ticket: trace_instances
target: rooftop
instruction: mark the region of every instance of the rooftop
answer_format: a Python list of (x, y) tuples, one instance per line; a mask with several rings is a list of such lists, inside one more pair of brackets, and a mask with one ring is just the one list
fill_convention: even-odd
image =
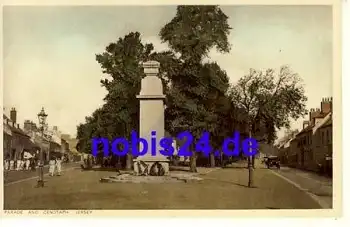
[(332, 124), (332, 118), (330, 118), (319, 128), (328, 127), (326, 126), (331, 126)]

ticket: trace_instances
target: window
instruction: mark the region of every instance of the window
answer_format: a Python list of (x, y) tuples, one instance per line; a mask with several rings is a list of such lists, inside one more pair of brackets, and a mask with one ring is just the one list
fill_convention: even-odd
[(322, 131), (321, 143), (323, 146), (324, 142), (324, 132)]
[(326, 133), (326, 143), (329, 144), (329, 130), (327, 130)]
[(312, 145), (312, 134), (310, 137), (310, 145)]
[(308, 137), (308, 144), (311, 145), (312, 143), (312, 136), (310, 134)]

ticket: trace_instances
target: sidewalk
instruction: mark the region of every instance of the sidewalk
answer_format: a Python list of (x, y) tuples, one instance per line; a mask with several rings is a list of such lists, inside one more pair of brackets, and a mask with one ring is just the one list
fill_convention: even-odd
[[(10, 171), (4, 171), (4, 182), (5, 186), (6, 184), (22, 180), (29, 178), (37, 177), (38, 175), (38, 168), (37, 166), (36, 171), (28, 170), (22, 170), (18, 171), (14, 170)], [(81, 162), (73, 162), (69, 163), (63, 163), (62, 166), (63, 170), (67, 168), (69, 168), (73, 166), (79, 166), (79, 163)], [(45, 165), (44, 168), (44, 174), (48, 173), (48, 165)]]
[(299, 190), (287, 182), (273, 174), (270, 170), (262, 169), (256, 169), (254, 173), (254, 181), (257, 188), (247, 188), (248, 173), (247, 169), (238, 166), (224, 169), (201, 169), (201, 176), (204, 180), (199, 182), (185, 183), (154, 183), (150, 184), (144, 183), (99, 183), (99, 179), (103, 177), (114, 176), (115, 172), (95, 171), (82, 171), (78, 169), (74, 169), (60, 177), (49, 177), (44, 188), (33, 188), (35, 181), (28, 181), (14, 185), (10, 185), (4, 188), (4, 209), (284, 209), (302, 209), (319, 208), (318, 204), (313, 201), (305, 192)]

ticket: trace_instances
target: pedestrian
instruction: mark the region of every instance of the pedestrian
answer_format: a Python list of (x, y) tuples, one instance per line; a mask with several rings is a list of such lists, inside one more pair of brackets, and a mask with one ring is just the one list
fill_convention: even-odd
[(22, 170), (21, 169), (22, 162), (21, 159), (17, 159), (16, 164), (16, 171)]
[(62, 161), (60, 157), (59, 156), (56, 160), (56, 167), (58, 176), (62, 175), (61, 174), (61, 163)]
[(15, 161), (14, 160), (10, 160), (10, 169), (11, 171), (15, 169)]
[(29, 170), (30, 166), (30, 160), (33, 156), (32, 155), (28, 150), (24, 150), (23, 158), (25, 163), (25, 169), (28, 170)]
[(7, 153), (4, 159), (4, 170), (7, 171), (9, 170), (10, 166), (10, 157), (9, 153)]
[(56, 165), (56, 161), (54, 157), (51, 157), (50, 161), (49, 162), (49, 174), (50, 176), (54, 176), (55, 169)]
[(20, 170), (25, 170), (25, 160), (23, 159), (21, 159)]
[(31, 168), (32, 171), (36, 171), (36, 162), (34, 156), (33, 158), (32, 156), (31, 161), (30, 163), (32, 164), (30, 164)]
[(4, 170), (7, 171), (9, 170), (10, 161), (7, 159), (4, 161)]

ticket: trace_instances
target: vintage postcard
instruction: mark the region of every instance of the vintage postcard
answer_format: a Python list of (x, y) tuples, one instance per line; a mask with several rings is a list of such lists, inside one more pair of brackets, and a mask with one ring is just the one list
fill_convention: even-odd
[(49, 1), (4, 1), (2, 8), (2, 43), (1, 68), (2, 104), (1, 165), (2, 213), (6, 216), (69, 216), (73, 215), (128, 216), (272, 216), (340, 217), (342, 204), (341, 89), (341, 2), (328, 0), (284, 1), (236, 1), (119, 1)]

